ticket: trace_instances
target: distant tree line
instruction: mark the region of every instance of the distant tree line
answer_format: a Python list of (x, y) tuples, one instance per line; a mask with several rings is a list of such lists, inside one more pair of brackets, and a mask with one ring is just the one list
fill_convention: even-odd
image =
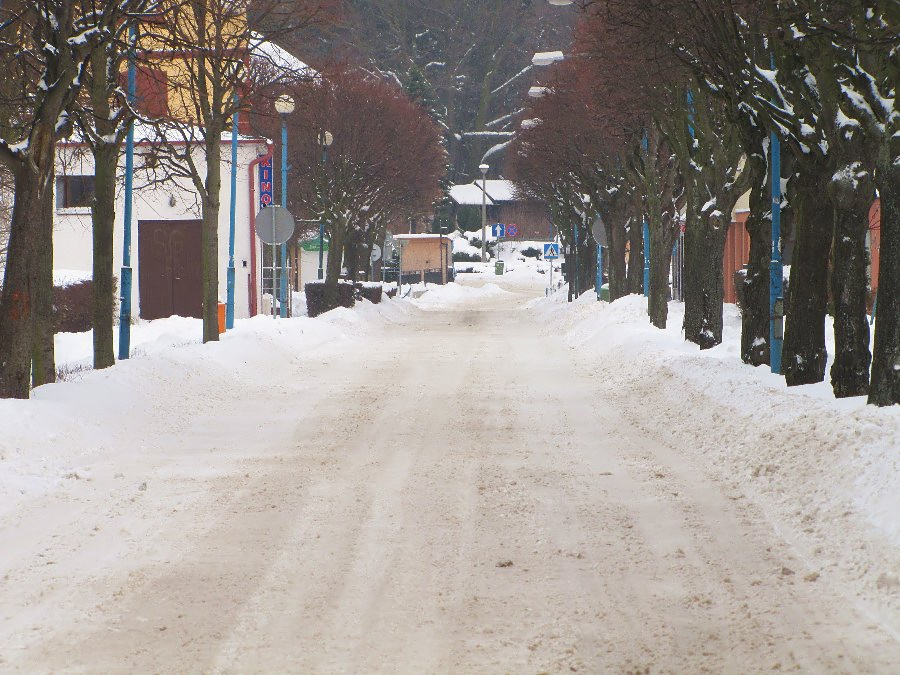
[[(551, 71), (547, 96), (531, 104), (526, 116), (533, 120), (516, 140), (511, 162), (522, 190), (544, 199), (564, 239), (589, 271), (593, 253), (585, 232), (574, 241), (574, 223), (581, 223), (585, 209), (603, 216), (608, 232), (611, 299), (642, 290), (643, 246), (650, 248), (649, 315), (654, 326), (666, 326), (669, 256), (684, 219), (685, 338), (707, 349), (722, 341), (723, 252), (731, 215), (739, 196), (750, 190), (750, 258), (742, 290), (742, 359), (753, 366), (769, 362), (769, 266), (771, 257), (770, 134), (775, 133), (782, 146), (781, 181), (786, 187), (783, 202), (795, 244), (790, 272), (782, 369), (789, 386), (818, 382), (826, 378), (825, 314), (834, 315), (835, 353), (830, 375), (835, 397), (867, 395), (870, 404), (900, 404), (900, 224), (897, 205), (900, 182), (900, 118), (895, 103), (900, 64), (900, 2), (885, 0), (581, 0), (574, 55)], [(877, 196), (881, 203), (881, 243), (874, 345), (870, 348), (867, 308), (867, 235), (869, 209)], [(643, 241), (643, 221), (647, 221), (650, 241)]]

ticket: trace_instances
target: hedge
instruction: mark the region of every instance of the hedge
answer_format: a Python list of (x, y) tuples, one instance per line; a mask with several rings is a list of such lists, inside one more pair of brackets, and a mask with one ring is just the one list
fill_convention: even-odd
[(346, 281), (338, 281), (338, 302), (333, 306), (326, 306), (325, 299), (325, 281), (317, 280), (306, 284), (304, 288), (307, 305), (307, 313), (309, 317), (315, 317), (340, 306), (350, 308), (355, 305), (356, 300), (365, 299), (375, 304), (379, 304), (382, 300), (383, 288), (380, 283), (353, 283)]

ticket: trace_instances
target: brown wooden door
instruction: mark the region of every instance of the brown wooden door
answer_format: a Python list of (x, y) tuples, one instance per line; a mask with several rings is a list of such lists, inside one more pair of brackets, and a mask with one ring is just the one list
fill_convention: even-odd
[(201, 221), (139, 221), (139, 272), (140, 316), (145, 319), (156, 319), (175, 315), (202, 318), (201, 239)]

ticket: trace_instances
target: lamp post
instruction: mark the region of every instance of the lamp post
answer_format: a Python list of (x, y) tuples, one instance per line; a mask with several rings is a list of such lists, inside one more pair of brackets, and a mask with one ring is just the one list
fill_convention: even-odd
[(487, 262), (486, 255), (486, 174), (490, 167), (486, 164), (481, 164), (479, 167), (483, 177), (482, 184), (482, 235), (481, 239), (482, 247), (481, 257), (483, 263)]
[[(330, 131), (326, 131), (320, 136), (320, 141), (322, 148), (322, 158), (323, 170), (327, 170), (328, 152), (328, 148), (332, 145), (334, 138)], [(324, 241), (324, 220), (320, 218), (319, 227), (319, 249), (318, 280), (324, 279), (323, 257)]]
[[(277, 98), (275, 105), (275, 110), (281, 117), (282, 122), (281, 155), (281, 206), (287, 210), (287, 116), (295, 110), (294, 99), (290, 95), (284, 94)], [(287, 300), (288, 290), (286, 264), (287, 252), (287, 243), (282, 243), (281, 248), (280, 287), (279, 292), (280, 305), (278, 314), (283, 318), (287, 318)], [(273, 248), (273, 298), (275, 294), (275, 261)]]
[[(118, 360), (128, 359), (130, 355), (130, 330), (132, 314), (132, 284), (131, 249), (133, 193), (134, 135), (134, 123), (133, 118), (129, 125), (126, 138), (126, 154), (125, 191), (123, 225), (123, 258), (121, 272), (120, 319)], [(136, 36), (136, 28), (132, 25), (128, 32), (131, 44), (128, 56), (127, 85), (127, 94), (130, 105), (134, 105), (136, 97), (136, 63), (135, 58)]]

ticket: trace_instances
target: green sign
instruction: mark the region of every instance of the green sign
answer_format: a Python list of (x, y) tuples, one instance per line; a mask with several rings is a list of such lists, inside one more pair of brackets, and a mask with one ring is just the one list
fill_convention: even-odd
[[(300, 247), (303, 251), (312, 252), (319, 252), (319, 241), (318, 237), (311, 239), (307, 240), (300, 243)], [(323, 251), (326, 252), (329, 250), (329, 242), (326, 238), (323, 243)]]

